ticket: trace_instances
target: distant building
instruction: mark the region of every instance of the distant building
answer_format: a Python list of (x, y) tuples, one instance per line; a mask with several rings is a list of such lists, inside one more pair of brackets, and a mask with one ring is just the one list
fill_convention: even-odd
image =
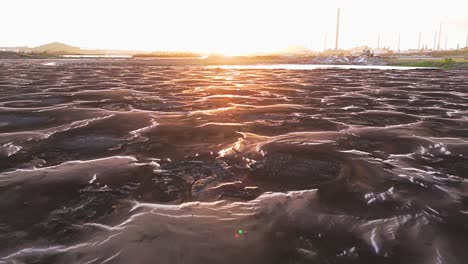
[(28, 52), (29, 50), (29, 48), (27, 47), (0, 47), (0, 51), (9, 52)]
[(373, 50), (373, 53), (378, 56), (379, 55), (383, 55), (391, 53), (390, 50), (386, 49), (381, 49), (383, 48), (379, 49)]
[(9, 52), (19, 52), (20, 50), (18, 48), (4, 47), (0, 47), (0, 51)]

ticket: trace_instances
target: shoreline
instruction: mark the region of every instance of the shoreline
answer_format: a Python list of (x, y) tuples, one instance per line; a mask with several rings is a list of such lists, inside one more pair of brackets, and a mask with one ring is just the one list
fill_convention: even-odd
[[(388, 66), (407, 67), (430, 68), (453, 69), (468, 69), (468, 57), (463, 56), (451, 57), (439, 57), (407, 55), (403, 56), (381, 56), (370, 57), (368, 62), (366, 62), (367, 57), (353, 56), (318, 56), (296, 57), (270, 56), (254, 56), (250, 57), (246, 56), (226, 57), (221, 56), (207, 57), (148, 57), (124, 55), (64, 55), (42, 54), (21, 54), (13, 52), (0, 52), (0, 60), (84, 60), (95, 60), (99, 61), (104, 60), (119, 61), (123, 60), (128, 61), (155, 62), (161, 65), (266, 65), (289, 64), (319, 65), (342, 66), (349, 66), (353, 65), (362, 66)], [(356, 63), (360, 58), (364, 58), (364, 61)]]

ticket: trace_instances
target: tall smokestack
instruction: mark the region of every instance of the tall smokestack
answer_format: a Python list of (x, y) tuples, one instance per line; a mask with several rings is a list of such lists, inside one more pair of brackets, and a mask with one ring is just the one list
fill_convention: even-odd
[(441, 43), (442, 29), (442, 23), (440, 23), (439, 33), (438, 40), (437, 49), (439, 50), (442, 48), (440, 47)]
[(400, 52), (400, 34), (399, 32), (398, 39), (398, 52)]
[(324, 37), (324, 51), (328, 50), (327, 49), (327, 34), (325, 34)]
[(421, 36), (421, 32), (419, 33), (418, 46), (418, 50), (420, 50)]
[(340, 8), (338, 8), (337, 12), (337, 16), (336, 33), (335, 50), (338, 50), (339, 46), (339, 33), (340, 17)]
[(378, 36), (377, 47), (378, 51), (380, 48), (380, 34)]
[(437, 31), (435, 31), (434, 37), (433, 50), (432, 48), (433, 52), (436, 48), (437, 36)]

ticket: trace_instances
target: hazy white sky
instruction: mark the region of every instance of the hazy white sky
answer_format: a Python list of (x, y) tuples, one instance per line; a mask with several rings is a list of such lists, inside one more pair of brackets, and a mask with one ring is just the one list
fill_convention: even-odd
[(442, 47), (448, 36), (448, 48), (454, 48), (458, 44), (465, 46), (468, 30), (468, 0), (394, 0), (390, 1), (374, 0), (264, 0), (120, 0), (0, 0), (0, 46), (12, 46), (21, 45), (34, 46), (56, 41), (89, 48), (160, 50), (188, 50), (214, 52), (237, 53), (257, 51), (271, 51), (294, 45), (303, 45), (318, 51), (324, 48), (324, 36), (327, 35), (328, 47), (334, 46), (336, 11), (337, 7), (341, 7), (341, 37), (340, 46), (346, 48), (362, 45), (376, 46), (378, 33), (381, 35), (381, 45), (396, 49), (399, 32), (401, 36), (401, 49), (416, 48), (419, 32), (422, 32), (422, 43), (432, 47), (434, 38), (434, 33), (439, 27), (439, 23), (443, 23)]

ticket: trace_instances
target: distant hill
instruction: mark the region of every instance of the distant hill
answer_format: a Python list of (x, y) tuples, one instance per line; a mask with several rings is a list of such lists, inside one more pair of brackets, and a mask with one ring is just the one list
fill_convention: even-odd
[[(31, 57), (32, 55), (49, 56), (74, 55), (133, 55), (136, 57), (200, 57), (201, 55), (197, 53), (189, 52), (156, 51), (152, 52), (147, 52), (135, 50), (118, 50), (96, 49), (85, 49), (59, 42), (50, 43), (35, 47), (0, 47), (0, 52), (3, 52), (1, 57)], [(11, 54), (6, 52), (14, 52), (20, 54)]]
[(141, 53), (141, 51), (129, 51), (117, 50), (95, 49), (84, 49), (59, 42), (54, 42), (31, 48), (29, 47), (0, 47), (0, 51), (8, 51), (22, 53), (28, 53), (39, 54), (46, 53), (50, 55), (110, 55), (130, 55), (134, 54)]
[(45, 53), (64, 54), (82, 54), (90, 52), (89, 50), (84, 50), (78, 47), (76, 47), (62, 43), (58, 42), (55, 42), (43, 45), (33, 48), (30, 49), (31, 52), (40, 53)]

